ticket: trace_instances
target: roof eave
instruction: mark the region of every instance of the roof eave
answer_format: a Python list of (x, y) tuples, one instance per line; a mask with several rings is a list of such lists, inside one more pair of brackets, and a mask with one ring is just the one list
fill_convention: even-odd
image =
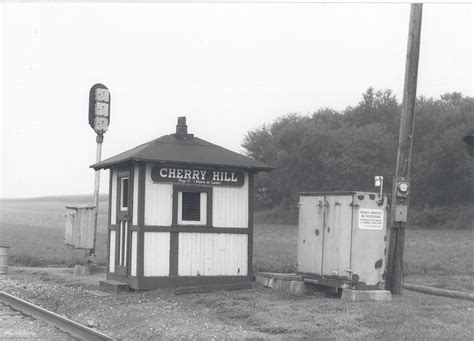
[(148, 162), (170, 164), (178, 164), (191, 165), (206, 166), (223, 167), (221, 168), (229, 167), (246, 170), (263, 171), (270, 172), (276, 168), (268, 165), (262, 166), (249, 166), (235, 165), (231, 165), (221, 164), (223, 165), (205, 163), (191, 162), (181, 162), (165, 160), (156, 160), (140, 158), (141, 159), (135, 158), (128, 158), (119, 161), (109, 162), (99, 162), (88, 167), (95, 169), (96, 171), (102, 169), (107, 169), (111, 168), (116, 165), (131, 162)]

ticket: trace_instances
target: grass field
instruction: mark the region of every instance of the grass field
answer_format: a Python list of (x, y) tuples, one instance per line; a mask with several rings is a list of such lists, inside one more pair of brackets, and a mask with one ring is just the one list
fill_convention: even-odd
[[(25, 200), (0, 200), (0, 242), (10, 246), (10, 264), (30, 266), (71, 266), (84, 260), (84, 251), (74, 250), (64, 245), (65, 205), (73, 203), (86, 202), (88, 197), (68, 197), (44, 198)], [(420, 283), (457, 290), (473, 291), (473, 239), (472, 230), (408, 230), (406, 237), (405, 270), (406, 280), (412, 283)], [(254, 240), (254, 271), (265, 271), (290, 272), (295, 271), (297, 239), (297, 227), (292, 225), (256, 224)], [(106, 198), (102, 198), (99, 215), (97, 256), (99, 264), (105, 264), (105, 240), (107, 205)]]
[[(85, 250), (76, 250), (64, 244), (64, 236), (66, 205), (72, 205), (80, 203), (90, 203), (92, 198), (85, 196), (72, 196), (68, 197), (49, 197), (33, 199), (15, 200), (0, 200), (0, 244), (4, 244), (10, 247), (10, 254), (9, 263), (13, 265), (36, 266), (72, 266), (84, 261)], [(97, 255), (100, 263), (105, 264), (105, 247), (106, 243), (105, 236), (107, 217), (107, 199), (101, 197), (99, 215), (97, 242)]]

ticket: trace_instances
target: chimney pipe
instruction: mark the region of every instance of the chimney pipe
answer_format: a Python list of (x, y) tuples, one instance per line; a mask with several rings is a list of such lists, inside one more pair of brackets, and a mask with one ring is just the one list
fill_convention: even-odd
[(176, 127), (176, 134), (179, 135), (187, 135), (187, 131), (186, 118), (185, 116), (180, 116), (182, 117), (178, 117), (178, 121)]
[(177, 139), (182, 140), (191, 140), (194, 138), (194, 134), (188, 134), (188, 132), (186, 122), (186, 117), (184, 116), (180, 116), (182, 117), (178, 117), (178, 122), (176, 126), (176, 132), (174, 135)]

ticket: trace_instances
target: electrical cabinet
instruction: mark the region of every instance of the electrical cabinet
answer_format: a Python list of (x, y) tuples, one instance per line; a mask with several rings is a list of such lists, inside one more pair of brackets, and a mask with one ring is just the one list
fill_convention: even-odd
[(65, 235), (64, 239), (66, 244), (81, 249), (92, 249), (94, 244), (94, 228), (95, 214), (96, 210), (94, 205), (90, 205), (84, 204), (85, 205), (66, 206), (67, 210), (66, 216)]
[(299, 204), (297, 271), (302, 274), (307, 282), (344, 288), (383, 288), (386, 261), (387, 201), (387, 196), (379, 197), (376, 193), (358, 192), (324, 192), (312, 193), (300, 193)]

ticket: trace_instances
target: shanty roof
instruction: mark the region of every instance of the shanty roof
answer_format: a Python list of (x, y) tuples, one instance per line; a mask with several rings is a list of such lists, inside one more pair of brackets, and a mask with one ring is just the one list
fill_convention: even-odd
[(182, 116), (178, 120), (177, 131), (175, 134), (165, 135), (149, 142), (143, 144), (112, 157), (92, 165), (91, 168), (97, 169), (102, 169), (109, 168), (114, 165), (131, 161), (138, 161), (174, 163), (197, 165), (217, 165), (221, 166), (247, 169), (251, 169), (259, 171), (269, 171), (274, 168), (261, 162), (242, 155), (206, 141), (191, 134), (187, 134), (187, 127), (185, 121)]

